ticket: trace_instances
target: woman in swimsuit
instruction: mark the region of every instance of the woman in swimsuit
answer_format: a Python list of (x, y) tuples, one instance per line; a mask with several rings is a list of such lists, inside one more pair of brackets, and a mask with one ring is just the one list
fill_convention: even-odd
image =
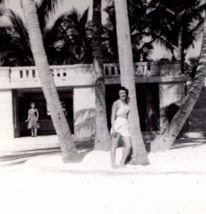
[(37, 137), (37, 129), (38, 123), (37, 123), (39, 116), (38, 110), (35, 108), (35, 104), (33, 103), (31, 103), (31, 109), (28, 110), (28, 119), (24, 122), (28, 122), (28, 124), (27, 128), (30, 129), (31, 129), (31, 137)]
[(112, 164), (112, 168), (116, 169), (118, 167), (115, 162), (116, 151), (120, 137), (122, 137), (124, 144), (122, 159), (120, 163), (120, 167), (125, 167), (125, 162), (130, 152), (131, 148), (131, 140), (129, 130), (128, 117), (129, 111), (129, 107), (127, 103), (128, 91), (125, 87), (120, 87), (119, 91), (119, 95), (120, 99), (119, 99), (113, 103), (112, 110), (112, 115), (111, 120), (112, 126), (111, 130), (112, 138), (111, 157)]

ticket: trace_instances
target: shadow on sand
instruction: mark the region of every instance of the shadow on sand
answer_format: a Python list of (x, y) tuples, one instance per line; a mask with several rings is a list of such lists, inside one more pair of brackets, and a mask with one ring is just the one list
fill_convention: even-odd
[[(0, 162), (1, 166), (11, 166), (20, 164), (24, 164), (27, 161), (34, 157), (46, 155), (57, 154), (61, 155), (61, 151), (60, 147), (59, 147), (55, 146), (57, 147), (43, 148), (39, 148), (27, 150), (21, 150), (13, 152), (11, 152), (11, 154), (0, 156)], [(76, 147), (78, 151), (78, 152), (82, 158), (87, 154), (93, 150), (94, 144), (93, 142), (76, 142)]]
[[(38, 148), (27, 150), (21, 150), (8, 153), (10, 154), (0, 156), (0, 165), (3, 166), (11, 166), (23, 164), (27, 161), (34, 157), (46, 155), (58, 154), (61, 155), (61, 151), (60, 147), (56, 146), (55, 147), (43, 148)], [(206, 143), (205, 139), (201, 138), (190, 138), (186, 139), (178, 139), (172, 147), (171, 149), (178, 149), (191, 147), (194, 148), (198, 146), (200, 146)], [(84, 158), (87, 154), (93, 150), (94, 146), (94, 142), (88, 141), (83, 141), (81, 142), (75, 142), (77, 150), (81, 157), (82, 158)], [(150, 143), (146, 143), (146, 148), (147, 152), (150, 152)], [(123, 143), (120, 143), (119, 147), (121, 147)]]
[(206, 143), (206, 140), (203, 138), (188, 138), (186, 139), (180, 139), (176, 140), (174, 145), (173, 145), (171, 149), (176, 149), (187, 148), (189, 147), (194, 148), (198, 146), (200, 146)]

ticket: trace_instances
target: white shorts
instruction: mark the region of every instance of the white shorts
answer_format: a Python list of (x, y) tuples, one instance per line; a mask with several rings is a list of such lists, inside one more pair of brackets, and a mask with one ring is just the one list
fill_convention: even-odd
[[(121, 135), (121, 136), (126, 137), (130, 137), (129, 126), (128, 120), (124, 118), (118, 117), (117, 117), (114, 124), (115, 131)], [(112, 129), (111, 132), (112, 134)]]

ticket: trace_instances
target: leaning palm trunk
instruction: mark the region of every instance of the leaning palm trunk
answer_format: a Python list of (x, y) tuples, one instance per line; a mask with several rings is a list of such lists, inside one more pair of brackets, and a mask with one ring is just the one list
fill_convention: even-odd
[(134, 77), (134, 70), (132, 56), (132, 51), (129, 24), (127, 6), (127, 0), (115, 0), (115, 5), (116, 19), (117, 27), (118, 49), (120, 66), (121, 74), (121, 84), (129, 90), (129, 97), (130, 99), (129, 104), (130, 110), (129, 117), (130, 131), (132, 142), (133, 153), (132, 158), (132, 164), (140, 164), (145, 165), (149, 164), (148, 156), (146, 151), (141, 132), (140, 128), (140, 124), (137, 105), (136, 91)]
[(204, 24), (204, 30), (202, 44), (199, 62), (198, 65), (195, 77), (187, 94), (181, 106), (175, 116), (165, 129), (162, 134), (161, 134), (154, 139), (151, 143), (151, 151), (153, 152), (164, 151), (170, 149), (171, 146), (174, 142), (179, 133), (186, 121), (194, 107), (201, 92), (204, 86), (206, 74), (206, 19), (205, 17)]
[(97, 79), (96, 82), (95, 90), (95, 94), (96, 102), (95, 100), (96, 108), (96, 118), (95, 116), (96, 129), (95, 142), (94, 149), (97, 150), (101, 150), (108, 151), (111, 147), (111, 137), (108, 130), (106, 113), (105, 94), (104, 69), (103, 66), (102, 41), (102, 34), (101, 13), (101, 0), (93, 0), (93, 26), (92, 30), (93, 54), (94, 59), (93, 62), (96, 74)]
[(63, 160), (65, 162), (74, 162), (80, 160), (75, 146), (72, 137), (70, 130), (63, 111), (54, 82), (51, 71), (50, 70), (45, 51), (43, 46), (43, 42), (38, 20), (36, 8), (34, 0), (22, 0), (22, 5), (28, 31), (32, 52), (34, 57), (35, 63), (37, 67), (42, 86), (43, 92), (46, 99), (47, 104), (50, 110), (52, 121), (54, 126), (60, 142)]

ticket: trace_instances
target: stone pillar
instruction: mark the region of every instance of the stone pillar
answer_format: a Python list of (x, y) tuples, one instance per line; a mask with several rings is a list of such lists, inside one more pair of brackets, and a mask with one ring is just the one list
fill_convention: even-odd
[(9, 68), (7, 67), (0, 67), (0, 75), (1, 83), (5, 83), (3, 84), (8, 83), (9, 83), (10, 79), (9, 74)]
[(12, 98), (12, 91), (10, 90), (6, 90), (8, 91), (0, 91), (0, 142), (2, 143), (6, 143), (6, 140), (11, 139), (14, 137), (14, 133), (13, 116)]
[(165, 116), (165, 107), (173, 103), (177, 104), (179, 107), (182, 103), (183, 99), (185, 96), (185, 83), (183, 82), (178, 82), (176, 83), (159, 83), (159, 91), (160, 109), (160, 131), (163, 131), (166, 126), (168, 123), (168, 122)]
[(74, 98), (73, 96), (74, 104), (74, 129), (75, 137), (80, 138), (88, 138), (95, 134), (95, 88), (93, 87), (81, 87), (77, 88), (74, 88)]

